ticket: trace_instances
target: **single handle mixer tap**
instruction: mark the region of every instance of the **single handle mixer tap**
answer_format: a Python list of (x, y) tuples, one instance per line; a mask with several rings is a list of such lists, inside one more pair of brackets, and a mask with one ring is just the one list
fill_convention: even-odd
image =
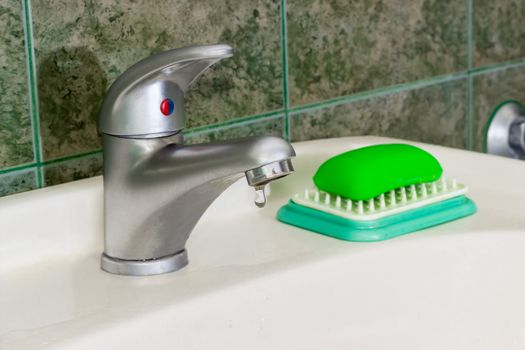
[(262, 206), (265, 200), (263, 191), (265, 184), (294, 172), (291, 160), (295, 155), (293, 147), (282, 138), (267, 136), (249, 138), (206, 144), (184, 145), (181, 131), (184, 127), (184, 93), (195, 80), (209, 67), (220, 60), (232, 56), (233, 50), (229, 45), (209, 45), (182, 48), (166, 51), (142, 60), (123, 73), (111, 86), (104, 101), (99, 118), (99, 130), (102, 134), (104, 153), (104, 177), (105, 247), (101, 262), (102, 269), (112, 273), (128, 275), (150, 275), (175, 271), (185, 266), (188, 262), (185, 244), (196, 223), (215, 198), (234, 182), (244, 175), (249, 185), (259, 191), (257, 203)]

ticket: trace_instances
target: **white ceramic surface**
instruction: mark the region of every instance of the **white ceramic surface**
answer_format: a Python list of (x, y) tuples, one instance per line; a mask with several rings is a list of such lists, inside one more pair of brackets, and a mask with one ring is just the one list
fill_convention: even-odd
[(470, 195), (479, 208), (477, 215), (415, 233), (378, 243), (354, 243), (340, 241), (279, 223), (275, 218), (276, 211), (293, 193), (311, 185), (311, 176), (320, 163), (328, 157), (349, 149), (393, 140), (373, 137), (357, 137), (297, 143), (296, 174), (273, 184), (268, 206), (257, 209), (253, 203), (254, 194), (243, 178), (216, 200), (196, 227), (187, 245), (190, 265), (177, 273), (148, 277), (124, 277), (107, 274), (99, 269), (99, 255), (102, 249), (102, 181), (100, 177), (15, 195), (0, 199), (0, 349), (271, 349), (524, 349), (525, 342), (525, 162), (428, 145), (413, 143), (433, 153), (443, 165), (447, 176), (456, 178), (470, 186)]

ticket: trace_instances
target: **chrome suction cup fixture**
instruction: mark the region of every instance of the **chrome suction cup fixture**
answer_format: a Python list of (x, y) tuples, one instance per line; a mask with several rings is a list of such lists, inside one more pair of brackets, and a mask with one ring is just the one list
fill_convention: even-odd
[(525, 107), (519, 103), (514, 101), (508, 101), (497, 107), (488, 123), (485, 139), (486, 143), (486, 152), (490, 154), (499, 155), (512, 158), (525, 160)]

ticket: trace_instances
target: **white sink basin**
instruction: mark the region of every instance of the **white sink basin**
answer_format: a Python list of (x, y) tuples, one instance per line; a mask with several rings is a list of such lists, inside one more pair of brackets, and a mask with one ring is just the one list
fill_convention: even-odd
[(455, 177), (470, 186), (470, 197), (478, 206), (478, 213), (473, 216), (419, 232), (377, 243), (355, 243), (340, 241), (279, 223), (275, 218), (276, 211), (294, 193), (310, 185), (313, 172), (324, 159), (348, 149), (396, 140), (372, 137), (356, 137), (297, 143), (296, 174), (273, 184), (268, 206), (261, 210), (253, 205), (253, 191), (242, 179), (223, 194), (206, 213), (192, 234), (187, 245), (190, 261), (189, 266), (175, 273), (150, 277), (125, 277), (108, 274), (99, 270), (99, 256), (103, 248), (102, 209), (102, 181), (100, 177), (3, 198), (0, 203), (0, 349), (6, 349), (203, 349), (482, 349), (525, 349), (525, 184), (525, 162), (416, 143), (437, 156), (449, 177)]

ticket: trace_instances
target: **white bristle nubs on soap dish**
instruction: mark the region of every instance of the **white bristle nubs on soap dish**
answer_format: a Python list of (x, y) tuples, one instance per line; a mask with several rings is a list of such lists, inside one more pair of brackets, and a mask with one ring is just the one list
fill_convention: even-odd
[(442, 178), (434, 182), (412, 185), (403, 187), (387, 192), (368, 200), (353, 200), (336, 195), (314, 189), (305, 189), (304, 194), (297, 194), (291, 199), (297, 204), (329, 213), (353, 220), (374, 220), (406, 211), (466, 194), (468, 190), (467, 186), (459, 183), (454, 179), (451, 180)]

